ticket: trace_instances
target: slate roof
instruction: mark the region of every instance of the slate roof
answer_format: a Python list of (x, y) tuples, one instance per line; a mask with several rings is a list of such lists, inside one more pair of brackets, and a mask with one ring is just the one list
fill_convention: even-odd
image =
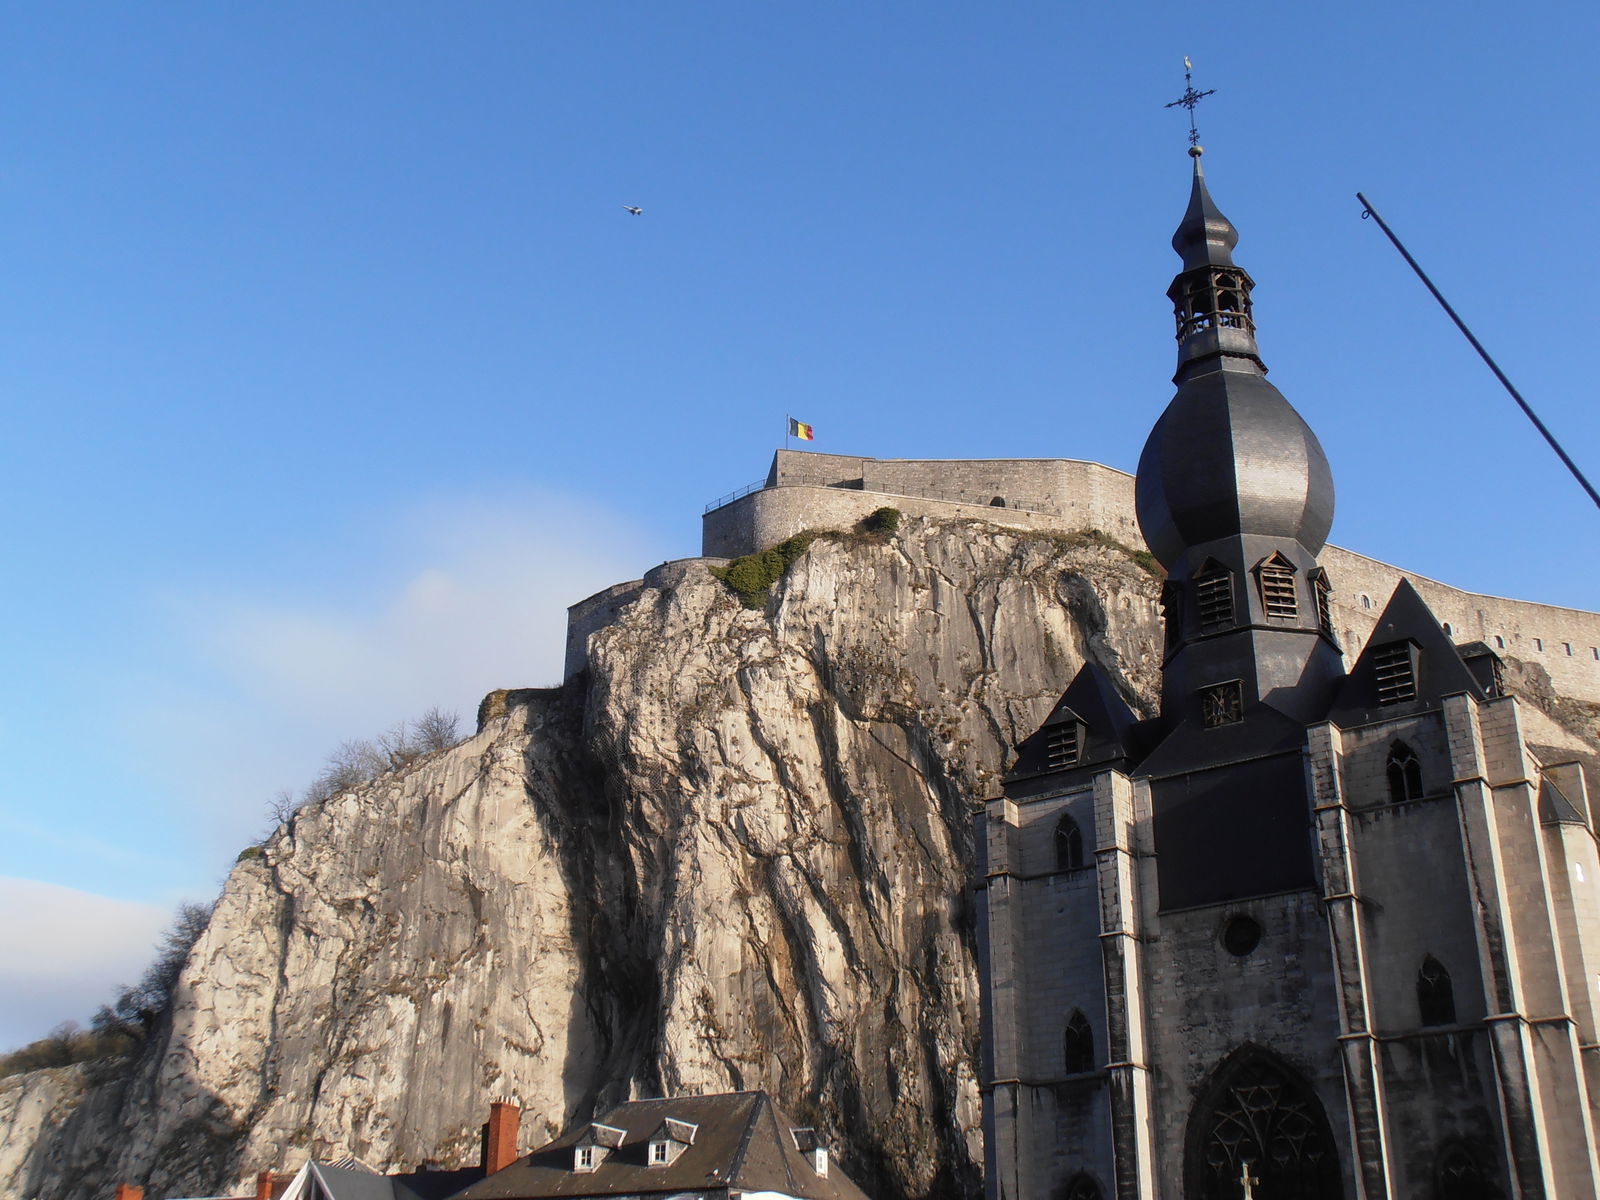
[(310, 1162), (285, 1193), (286, 1200), (391, 1200), (443, 1200), (485, 1176), (481, 1166), (450, 1170), (420, 1170), (415, 1172), (386, 1175), (348, 1158), (337, 1164)]
[[(1461, 653), (1408, 578), (1402, 578), (1379, 618), (1366, 646), (1340, 685), (1328, 717), (1342, 728), (1435, 708), (1443, 696), (1466, 692), (1482, 700), (1488, 693), (1463, 660)], [(1417, 651), (1416, 699), (1385, 705), (1380, 705), (1373, 656), (1384, 646), (1403, 642), (1415, 643)]]
[[(1075, 769), (1101, 770), (1108, 766), (1124, 766), (1135, 753), (1135, 728), (1138, 720), (1103, 669), (1091, 660), (1083, 665), (1041, 726), (1017, 746), (1018, 758), (1006, 777), (1007, 784), (1048, 774), (1053, 779)], [(1070, 768), (1050, 768), (1048, 747), (1050, 731), (1071, 720), (1081, 723), (1084, 729), (1083, 744), (1076, 762)]]
[[(798, 1127), (761, 1091), (634, 1101), (617, 1106), (600, 1117), (599, 1122), (625, 1131), (621, 1143), (590, 1172), (574, 1171), (574, 1148), (588, 1137), (590, 1123), (579, 1124), (554, 1141), (459, 1193), (459, 1200), (528, 1200), (547, 1197), (639, 1196), (658, 1193), (689, 1194), (772, 1191), (807, 1200), (865, 1200), (865, 1195), (830, 1162), (828, 1175), (820, 1177), (797, 1147), (792, 1131)], [(648, 1142), (668, 1118), (698, 1126), (693, 1140), (670, 1164), (651, 1166), (646, 1161)]]

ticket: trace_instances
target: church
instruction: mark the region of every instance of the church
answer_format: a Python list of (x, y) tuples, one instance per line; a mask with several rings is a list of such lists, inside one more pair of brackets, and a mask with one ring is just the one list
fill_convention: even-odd
[(1458, 644), (1404, 579), (1348, 668), (1329, 601), (1342, 582), (1319, 563), (1335, 510), (1332, 472), (1314, 433), (1267, 377), (1255, 336), (1249, 274), (1232, 260), (1239, 234), (1211, 199), (1195, 144), (1191, 200), (1172, 242), (1183, 264), (1169, 290), (1177, 321), (1176, 393), (1145, 444), (1134, 485), (1139, 529), (1165, 570), (1163, 679), (1159, 716), (1140, 721), (1095, 663), (1080, 670), (978, 816), (976, 889), (982, 981), (985, 1186), (989, 1200), (1298, 1200), (1596, 1196), (1597, 989), (1600, 985), (1600, 863), (1581, 763), (1529, 740), (1528, 710), (1503, 688), (1500, 657), (1483, 641)]

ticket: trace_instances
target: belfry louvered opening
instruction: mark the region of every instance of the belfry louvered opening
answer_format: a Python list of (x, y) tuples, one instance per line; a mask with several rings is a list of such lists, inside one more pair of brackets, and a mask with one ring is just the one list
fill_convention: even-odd
[(1046, 737), (1046, 767), (1051, 770), (1060, 769), (1077, 764), (1081, 758), (1082, 746), (1082, 727), (1077, 721), (1069, 721), (1048, 730)]
[(1408, 641), (1376, 647), (1373, 652), (1373, 660), (1378, 700), (1380, 704), (1392, 704), (1415, 699), (1417, 694), (1416, 663), (1415, 646)]
[(1234, 620), (1234, 606), (1232, 573), (1225, 568), (1209, 563), (1195, 579), (1196, 604), (1197, 618), (1202, 629), (1210, 629), (1232, 624)]
[(1331, 639), (1335, 637), (1331, 601), (1332, 588), (1325, 571), (1319, 569), (1311, 576), (1316, 602), (1319, 626), (1324, 634)]
[(1293, 620), (1298, 618), (1298, 600), (1293, 566), (1280, 555), (1275, 554), (1259, 565), (1258, 574), (1264, 610), (1268, 619)]

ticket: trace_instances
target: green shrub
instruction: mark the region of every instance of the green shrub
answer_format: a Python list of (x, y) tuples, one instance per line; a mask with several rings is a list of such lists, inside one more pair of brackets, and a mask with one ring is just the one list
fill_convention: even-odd
[(710, 572), (739, 596), (745, 607), (754, 609), (763, 607), (769, 598), (771, 587), (779, 581), (790, 565), (804, 554), (816, 537), (812, 531), (803, 531), (771, 548), (734, 559), (725, 567), (710, 567)]
[(1143, 549), (1134, 549), (1129, 551), (1132, 561), (1150, 574), (1159, 578), (1164, 576), (1164, 571), (1160, 563), (1152, 553)]
[(886, 536), (893, 535), (898, 529), (902, 515), (900, 510), (892, 507), (880, 507), (859, 522), (859, 526), (864, 532), (881, 534)]
[(260, 859), (264, 854), (264, 848), (260, 845), (250, 845), (241, 850), (236, 858), (236, 864), (249, 860)]

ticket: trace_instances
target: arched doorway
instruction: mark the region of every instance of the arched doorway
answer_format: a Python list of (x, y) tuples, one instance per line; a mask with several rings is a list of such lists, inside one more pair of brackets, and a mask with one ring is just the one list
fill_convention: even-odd
[[(1246, 1046), (1235, 1052), (1216, 1069), (1196, 1099), (1188, 1124), (1184, 1195), (1187, 1200), (1238, 1200), (1250, 1193), (1263, 1200), (1341, 1200), (1343, 1193), (1337, 1152), (1323, 1107), (1308, 1084), (1289, 1066), (1260, 1047)], [(1247, 1174), (1251, 1183), (1248, 1193), (1243, 1181)]]

